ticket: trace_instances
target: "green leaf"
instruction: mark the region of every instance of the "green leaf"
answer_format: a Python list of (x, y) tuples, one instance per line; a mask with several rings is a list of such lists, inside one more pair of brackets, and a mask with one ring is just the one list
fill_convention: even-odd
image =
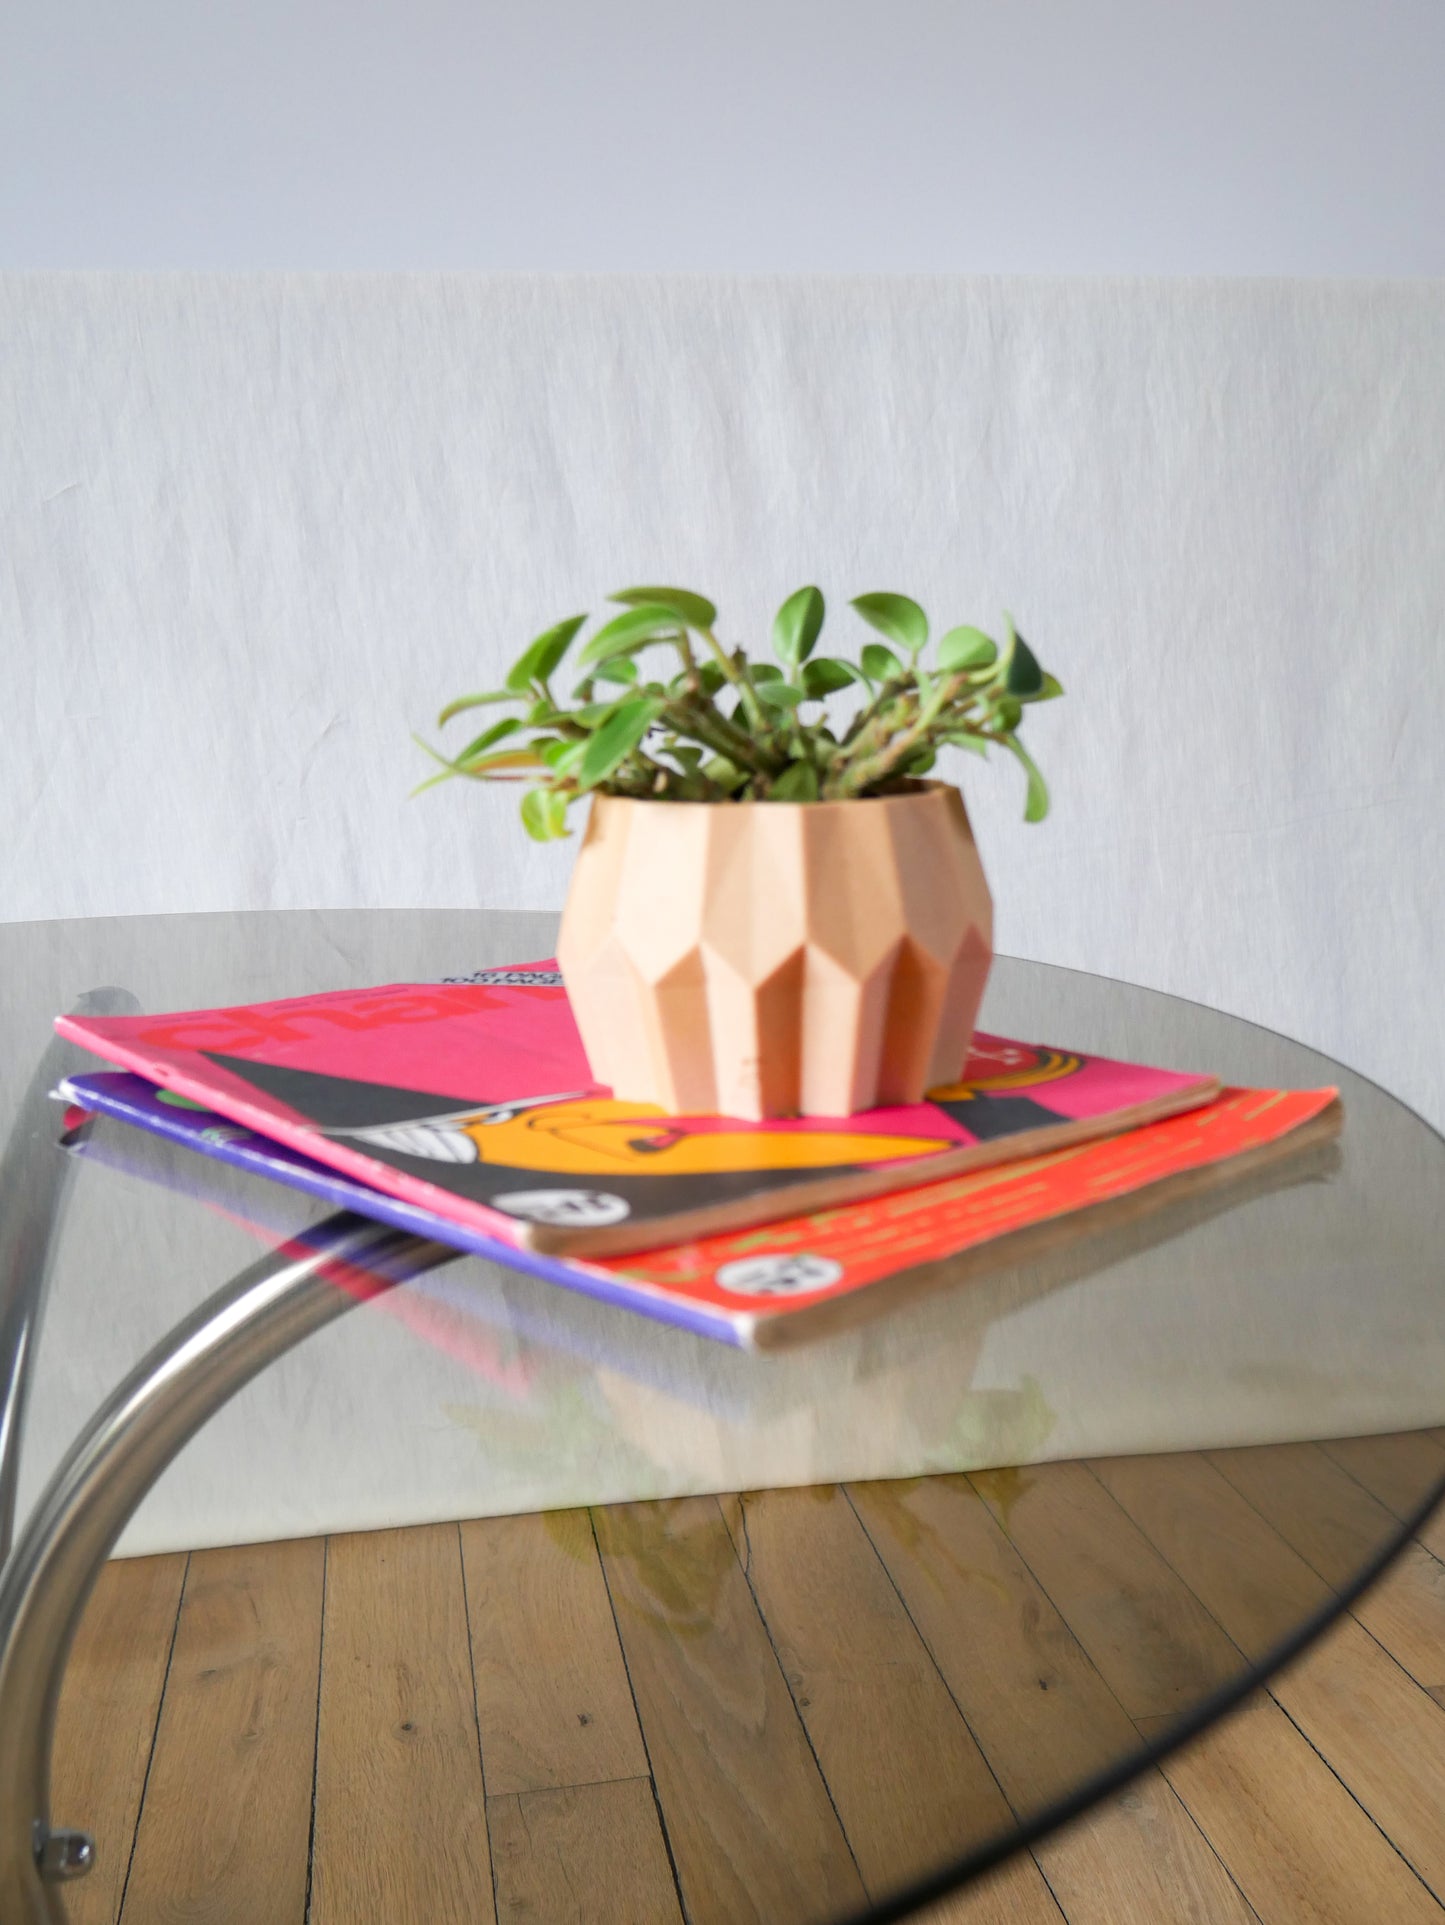
[(540, 842), (563, 838), (568, 834), (565, 824), (566, 797), (554, 790), (535, 788), (528, 790), (522, 799), (520, 811), (524, 827), (529, 836)]
[(523, 694), (535, 683), (543, 683), (559, 665), (572, 641), (587, 619), (586, 613), (566, 619), (548, 629), (531, 643), (513, 666), (506, 679), (506, 689)]
[(911, 656), (916, 656), (926, 644), (928, 637), (928, 622), (923, 609), (908, 597), (892, 593), (871, 593), (853, 599), (851, 605), (880, 633)]
[(546, 791), (539, 789), (530, 789), (521, 797), (520, 814), (524, 828), (530, 837), (538, 842), (550, 839), (546, 809)]
[(701, 773), (730, 795), (743, 786), (746, 779), (744, 772), (724, 756), (713, 756), (705, 764)]
[(603, 662), (595, 673), (595, 680), (617, 685), (630, 686), (637, 682), (638, 670), (635, 662), (624, 657), (616, 657)]
[[(539, 753), (526, 745), (513, 748), (502, 748), (453, 764), (445, 764), (446, 773), (476, 780), (484, 780), (503, 772), (536, 771), (546, 766)], [(435, 777), (422, 787), (428, 787), (442, 778)]]
[(1011, 695), (1022, 697), (1034, 696), (1040, 693), (1045, 682), (1041, 666), (1021, 636), (1014, 634), (1008, 658), (1005, 685)]
[(544, 760), (555, 774), (565, 776), (573, 770), (587, 746), (586, 741), (552, 740), (541, 745), (540, 752)]
[(991, 720), (994, 727), (1001, 733), (1008, 734), (1018, 727), (1022, 717), (1022, 704), (1018, 699), (1006, 696), (997, 701), (992, 712)]
[(516, 692), (508, 689), (473, 694), (456, 699), (443, 708), (438, 717), (437, 727), (442, 727), (456, 715), (479, 706), (517, 700)]
[(457, 776), (460, 772), (448, 765), (415, 786), (409, 793), (410, 800), (432, 788)]
[(517, 718), (508, 718), (507, 722), (479, 737), (456, 759), (449, 759), (418, 737), (413, 737), (419, 746), (440, 765), (442, 773), (428, 779), (411, 792), (418, 794), (444, 780), (456, 776), (484, 779), (492, 770), (541, 767), (540, 755), (529, 746), (487, 752), (485, 746), (522, 725)]
[(454, 762), (413, 732), (412, 739), (416, 745), (435, 762), (440, 765), (441, 773), (428, 778), (410, 792), (411, 796), (419, 794), (443, 781), (461, 773)]
[(690, 774), (696, 771), (702, 762), (704, 750), (695, 744), (669, 744), (669, 752), (674, 760), (685, 772)]
[(717, 611), (713, 604), (704, 597), (684, 589), (661, 587), (637, 587), (615, 593), (608, 598), (614, 602), (627, 606), (651, 605), (666, 608), (679, 617), (684, 624), (696, 628), (710, 629), (716, 621)]
[(774, 619), (772, 631), (772, 646), (777, 657), (791, 668), (803, 663), (812, 652), (824, 622), (825, 606), (821, 592), (813, 585), (796, 590), (781, 606)]
[(944, 635), (938, 646), (938, 662), (941, 669), (950, 672), (991, 666), (998, 658), (997, 644), (981, 630), (970, 626), (958, 626)]
[(901, 680), (906, 672), (899, 658), (889, 649), (880, 644), (871, 643), (864, 646), (861, 655), (862, 666), (867, 675), (878, 681)]
[(1025, 813), (1026, 822), (1038, 822), (1045, 818), (1049, 809), (1049, 794), (1044, 778), (1027, 752), (1015, 738), (1010, 737), (1005, 745), (1025, 769), (1028, 779)]
[(817, 771), (812, 764), (805, 762), (792, 762), (778, 778), (770, 783), (768, 799), (781, 801), (806, 802), (819, 800), (819, 788)]
[(924, 775), (934, 768), (936, 761), (936, 752), (930, 747), (922, 750), (912, 758), (907, 765), (906, 771), (908, 775), (916, 777)]
[(796, 708), (803, 698), (799, 690), (782, 680), (765, 681), (756, 687), (757, 698), (767, 707), (780, 710), (791, 710)]
[(943, 743), (964, 749), (981, 757), (986, 757), (989, 744), (971, 733), (961, 731), (945, 733), (938, 738)]
[(801, 685), (805, 699), (820, 700), (855, 683), (866, 683), (863, 674), (850, 664), (834, 658), (823, 657), (813, 659), (804, 665), (801, 676)]
[(765, 663), (754, 664), (750, 663), (747, 672), (755, 687), (767, 682), (777, 682), (783, 680), (783, 672), (773, 664)]
[(590, 639), (577, 658), (578, 667), (633, 651), (660, 637), (677, 634), (680, 624), (676, 611), (661, 604), (644, 604), (628, 609), (608, 623)]
[(476, 756), (507, 735), (514, 732), (523, 726), (521, 719), (515, 716), (504, 718), (480, 735), (454, 758), (455, 765), (460, 768)]
[(613, 715), (600, 725), (589, 741), (576, 769), (578, 784), (585, 789), (594, 787), (608, 777), (641, 743), (656, 716), (656, 705), (651, 699), (635, 698), (621, 704)]
[(1020, 700), (1026, 703), (1035, 703), (1059, 697), (1065, 692), (1062, 686), (1052, 674), (1045, 672), (1042, 678), (1042, 684), (1037, 692), (1019, 696)]

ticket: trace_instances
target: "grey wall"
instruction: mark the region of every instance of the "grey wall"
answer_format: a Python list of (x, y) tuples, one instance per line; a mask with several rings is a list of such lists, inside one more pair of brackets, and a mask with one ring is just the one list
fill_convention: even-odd
[(6, 10), (0, 66), (0, 264), (16, 266), (883, 270), (1094, 273), (1439, 274), (1445, 271), (1444, 9), (1437, 0), (720, 0), (104, 0), (21, 0)]

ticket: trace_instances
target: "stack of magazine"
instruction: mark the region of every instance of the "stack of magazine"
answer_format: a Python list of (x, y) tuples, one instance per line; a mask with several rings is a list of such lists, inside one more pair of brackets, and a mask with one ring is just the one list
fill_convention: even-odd
[(839, 1118), (808, 1117), (756, 1123), (716, 1116), (677, 1116), (618, 1098), (592, 1080), (555, 962), (484, 971), (463, 983), (397, 985), (224, 1009), (108, 1018), (59, 1017), (56, 1028), (120, 1069), (71, 1077), (62, 1087), (70, 1130), (95, 1113), (116, 1118), (344, 1208), (512, 1265), (617, 1305), (747, 1348), (772, 1349), (884, 1310), (913, 1288), (967, 1275), (972, 1263), (1017, 1261), (1043, 1239), (1085, 1235), (1120, 1213), (1161, 1208), (1182, 1189), (1236, 1178), (1337, 1127), (1337, 1092), (1223, 1088), (1216, 1078), (1112, 1061), (1061, 1047), (976, 1034), (962, 1080), (916, 1103)]

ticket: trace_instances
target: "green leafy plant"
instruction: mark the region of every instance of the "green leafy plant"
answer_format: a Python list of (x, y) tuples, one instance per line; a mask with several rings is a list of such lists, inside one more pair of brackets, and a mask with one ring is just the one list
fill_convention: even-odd
[[(772, 627), (773, 662), (756, 661), (718, 641), (714, 604), (690, 590), (636, 587), (610, 597), (621, 610), (572, 652), (589, 617), (571, 616), (535, 638), (513, 665), (502, 688), (456, 698), (441, 711), (437, 726), (489, 705), (516, 706), (451, 757), (420, 741), (441, 768), (416, 791), (454, 777), (524, 782), (521, 819), (538, 841), (565, 835), (568, 805), (591, 792), (660, 800), (709, 802), (846, 800), (897, 793), (933, 769), (940, 750), (952, 746), (982, 754), (997, 746), (1015, 756), (1027, 773), (1026, 820), (1039, 821), (1049, 809), (1046, 783), (1017, 737), (1027, 706), (1063, 694), (1006, 616), (1001, 640), (967, 625), (943, 633), (926, 667), (929, 623), (919, 604), (894, 592), (861, 595), (850, 604), (878, 635), (852, 659), (815, 653), (825, 619), (824, 597), (812, 585), (795, 591), (779, 608)], [(857, 708), (840, 722), (826, 698), (855, 690)], [(553, 688), (568, 658), (576, 683), (565, 700)], [(652, 667), (665, 654), (664, 672), (645, 674), (641, 657)]]

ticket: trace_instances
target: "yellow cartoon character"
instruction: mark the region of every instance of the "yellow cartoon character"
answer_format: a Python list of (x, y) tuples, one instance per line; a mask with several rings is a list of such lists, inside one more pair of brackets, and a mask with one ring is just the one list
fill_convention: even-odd
[(573, 1176), (647, 1175), (692, 1176), (745, 1171), (781, 1171), (866, 1166), (929, 1154), (951, 1146), (949, 1139), (839, 1128), (765, 1128), (712, 1117), (676, 1118), (651, 1105), (569, 1092), (490, 1106), (470, 1107), (393, 1123), (327, 1132), (375, 1149), (454, 1164), (475, 1163)]

